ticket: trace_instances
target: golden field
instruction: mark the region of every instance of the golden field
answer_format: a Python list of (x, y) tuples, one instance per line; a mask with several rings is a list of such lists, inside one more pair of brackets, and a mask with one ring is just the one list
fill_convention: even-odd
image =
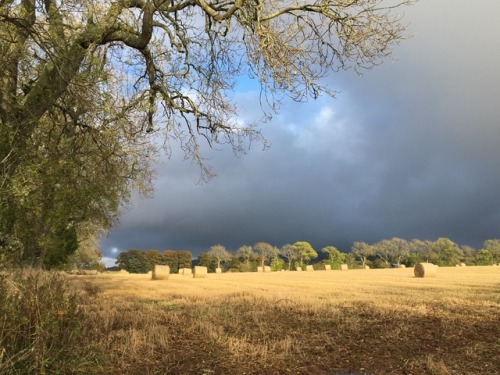
[(90, 296), (83, 305), (87, 331), (108, 358), (101, 371), (110, 374), (446, 374), (500, 374), (500, 267), (477, 267), (440, 268), (434, 278), (414, 278), (413, 268), (401, 269), (296, 272), (208, 274), (207, 278), (196, 279), (191, 276), (172, 274), (168, 280), (152, 281), (149, 275), (107, 273), (95, 276), (71, 276), (71, 283)]

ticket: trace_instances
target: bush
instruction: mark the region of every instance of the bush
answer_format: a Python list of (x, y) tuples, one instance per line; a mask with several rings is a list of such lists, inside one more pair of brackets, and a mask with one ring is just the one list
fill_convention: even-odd
[(97, 357), (91, 343), (86, 343), (85, 337), (80, 325), (83, 320), (83, 315), (78, 306), (78, 296), (70, 290), (65, 279), (62, 275), (35, 270), (29, 270), (0, 275), (0, 374), (89, 374), (96, 370)]
[(381, 259), (377, 259), (372, 262), (372, 268), (388, 268), (387, 263)]
[(23, 245), (18, 239), (13, 236), (7, 235), (0, 231), (0, 270), (7, 268), (20, 263), (23, 253)]

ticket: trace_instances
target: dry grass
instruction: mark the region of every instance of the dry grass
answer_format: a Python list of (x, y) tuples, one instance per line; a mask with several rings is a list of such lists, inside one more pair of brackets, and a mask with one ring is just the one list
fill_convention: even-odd
[(495, 267), (440, 268), (437, 277), (430, 279), (413, 277), (413, 269), (361, 270), (322, 272), (292, 272), (208, 274), (205, 279), (188, 278), (173, 274), (166, 283), (154, 283), (145, 275), (104, 274), (91, 278), (73, 277), (74, 284), (94, 283), (100, 290), (98, 297), (90, 298), (85, 306), (89, 334), (93, 334), (102, 351), (109, 354), (106, 374), (333, 374), (348, 373), (371, 374), (427, 374), (432, 375), (499, 374), (500, 328), (500, 269)]

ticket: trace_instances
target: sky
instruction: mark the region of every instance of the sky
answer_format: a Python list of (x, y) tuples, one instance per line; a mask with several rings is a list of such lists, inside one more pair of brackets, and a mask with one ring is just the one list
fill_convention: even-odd
[[(154, 199), (135, 198), (132, 207), (122, 215), (120, 221), (101, 242), (104, 261), (110, 266), (118, 253), (129, 249), (190, 250), (194, 257), (218, 243), (232, 251), (241, 246), (263, 241), (278, 247), (298, 241), (307, 241), (318, 251), (329, 244), (348, 252), (354, 241), (376, 242), (394, 237), (433, 240), (444, 236), (459, 244), (480, 248), (485, 240), (500, 237), (500, 28), (498, 24), (499, 0), (422, 0), (405, 11), (405, 22), (412, 37), (394, 48), (392, 58), (361, 76), (352, 71), (330, 74), (324, 81), (337, 92), (335, 99), (327, 96), (305, 103), (285, 102), (270, 122), (261, 125), (261, 130), (271, 146), (265, 150), (255, 144), (244, 156), (236, 157), (229, 148), (204, 151), (218, 177), (199, 185), (199, 169), (177, 153), (158, 164)], [(243, 120), (254, 120), (259, 111), (258, 94), (253, 85), (242, 85), (234, 95)]]

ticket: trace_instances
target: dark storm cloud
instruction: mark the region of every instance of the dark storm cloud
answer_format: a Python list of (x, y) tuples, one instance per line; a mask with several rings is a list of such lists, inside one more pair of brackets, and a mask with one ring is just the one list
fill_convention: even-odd
[[(207, 184), (197, 185), (198, 168), (176, 156), (159, 167), (155, 198), (151, 200), (138, 200), (136, 207), (124, 215), (120, 223), (102, 243), (106, 255), (114, 246), (123, 251), (130, 248), (187, 249), (196, 253), (218, 242), (233, 250), (242, 245), (265, 241), (277, 246), (301, 240), (310, 241), (317, 249), (332, 244), (348, 250), (353, 241), (361, 240), (371, 242), (392, 237), (434, 239), (441, 236), (448, 237), (458, 243), (479, 247), (484, 239), (500, 237), (500, 101), (500, 40), (496, 17), (500, 9), (500, 4), (495, 0), (479, 2), (444, 0), (438, 2), (421, 2), (405, 13), (414, 37), (395, 49), (395, 61), (389, 61), (360, 77), (351, 72), (330, 76), (332, 88), (340, 91), (336, 99), (325, 98), (306, 104), (284, 104), (280, 114), (262, 128), (272, 147), (263, 152), (255, 146), (243, 157), (235, 158), (230, 150), (205, 151), (219, 176)], [(238, 93), (241, 118), (252, 119), (258, 109), (258, 94), (250, 92)]]

